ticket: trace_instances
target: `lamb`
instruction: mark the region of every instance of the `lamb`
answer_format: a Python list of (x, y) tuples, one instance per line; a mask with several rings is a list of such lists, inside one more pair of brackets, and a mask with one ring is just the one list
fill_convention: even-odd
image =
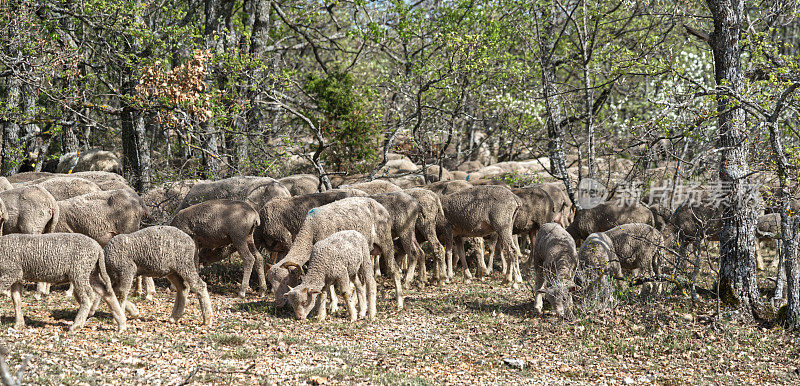
[[(342, 294), (347, 305), (348, 315), (351, 322), (368, 315), (369, 320), (376, 316), (376, 283), (373, 273), (373, 264), (370, 252), (372, 248), (366, 237), (354, 229), (337, 232), (315, 244), (311, 252), (308, 271), (301, 278), (302, 283), (292, 288), (284, 295), (294, 311), (297, 319), (304, 320), (316, 304), (319, 310), (319, 320), (325, 320), (326, 294), (332, 285)], [(350, 299), (351, 289), (351, 281), (355, 283), (359, 306), (358, 314), (355, 308), (355, 299)], [(288, 261), (283, 264), (284, 268), (292, 267), (300, 269), (296, 263)]]
[(102, 191), (98, 185), (86, 179), (78, 177), (64, 176), (49, 178), (41, 180), (35, 180), (28, 183), (29, 184), (39, 186), (45, 189), (58, 201), (67, 199), (81, 195), (91, 193)]
[(387, 209), (373, 199), (365, 197), (351, 197), (327, 204), (309, 211), (303, 224), (286, 256), (268, 270), (268, 278), (275, 296), (276, 307), (283, 307), (286, 301), (283, 295), (289, 291), (289, 287), (299, 284), (300, 270), (292, 268), (288, 269), (283, 267), (287, 262), (291, 262), (290, 267), (303, 266), (310, 257), (312, 248), (315, 243), (339, 231), (346, 230), (356, 230), (366, 237), (370, 245), (376, 246), (377, 250), (372, 250), (382, 254), (386, 259), (395, 283), (397, 307), (403, 309), (402, 287), (399, 270), (395, 263), (391, 229), (392, 223)]
[(571, 313), (572, 303), (572, 297), (571, 292), (577, 288), (573, 280), (578, 262), (575, 242), (568, 232), (558, 223), (547, 223), (542, 226), (537, 234), (533, 250), (534, 287), (535, 299), (535, 310), (541, 315), (543, 307), (543, 298), (545, 298), (559, 317), (563, 317)]
[(291, 193), (284, 186), (274, 179), (267, 177), (233, 177), (216, 181), (203, 182), (195, 184), (190, 190), (184, 198), (179, 209), (184, 209), (192, 205), (211, 200), (222, 199), (245, 201), (249, 201), (254, 208), (259, 209), (265, 205), (270, 199), (281, 197), (290, 197)]
[(590, 233), (602, 232), (606, 231), (616, 226), (631, 223), (643, 223), (654, 226), (654, 220), (653, 215), (649, 208), (643, 205), (636, 204), (632, 205), (624, 205), (617, 201), (607, 201), (596, 206), (590, 209), (582, 209), (577, 211), (573, 221), (566, 229), (570, 233), (576, 241), (585, 239)]
[(401, 192), (402, 190), (400, 187), (390, 182), (382, 180), (373, 180), (373, 181), (358, 183), (344, 186), (340, 186), (340, 188), (357, 189), (365, 192), (372, 195), (377, 194), (389, 193), (396, 192)]
[[(423, 188), (414, 188), (403, 191), (416, 200), (420, 205), (420, 212), (415, 225), (417, 240), (430, 243), (435, 255), (436, 260), (435, 269), (435, 275), (437, 282), (441, 283), (444, 279), (446, 275), (445, 266), (445, 257), (446, 253), (437, 235), (437, 217), (444, 219), (444, 214), (439, 196), (435, 193)], [(406, 283), (410, 282), (414, 277), (414, 272), (418, 262), (420, 266), (420, 278), (419, 282), (422, 287), (426, 283), (427, 276), (424, 252), (417, 261), (412, 261), (411, 265), (408, 269), (406, 277)]]
[(25, 328), (21, 299), (21, 292), (24, 281), (33, 281), (57, 284), (69, 282), (75, 287), (75, 295), (81, 306), (69, 331), (76, 331), (83, 327), (89, 314), (93, 302), (92, 289), (100, 294), (111, 310), (112, 315), (117, 324), (117, 330), (121, 332), (126, 329), (126, 318), (115, 296), (110, 279), (106, 271), (103, 250), (97, 242), (84, 235), (52, 233), (41, 235), (31, 235), (17, 234), (0, 237), (0, 291), (10, 290), (15, 310), (15, 328), (19, 330)]
[(266, 291), (266, 282), (264, 274), (264, 259), (255, 247), (254, 238), (254, 231), (260, 224), (259, 214), (248, 202), (224, 199), (208, 201), (188, 207), (179, 211), (172, 220), (171, 225), (185, 232), (194, 239), (199, 248), (199, 263), (207, 264), (221, 260), (228, 256), (224, 252), (220, 258), (219, 250), (231, 245), (236, 249), (243, 261), (243, 277), (238, 296), (244, 298), (248, 290), (250, 276), (255, 265), (260, 287), (260, 294)]
[(291, 197), (273, 199), (259, 210), (261, 224), (257, 229), (255, 235), (256, 245), (261, 246), (274, 253), (281, 253), (288, 252), (294, 238), (300, 230), (306, 216), (311, 209), (339, 200), (350, 197), (365, 196), (366, 193), (355, 190), (336, 189), (325, 192), (308, 194)]
[(321, 187), (319, 178), (310, 174), (301, 174), (297, 175), (293, 175), (278, 179), (279, 184), (280, 183), (288, 189), (292, 196), (308, 194), (319, 192)]
[[(500, 186), (487, 185), (464, 189), (441, 197), (442, 207), (446, 218), (453, 227), (453, 233), (456, 253), (463, 264), (467, 278), (471, 277), (466, 261), (463, 245), (463, 237), (483, 237), (493, 233), (498, 234), (500, 244), (503, 250), (510, 259), (510, 266), (504, 282), (511, 284), (512, 288), (518, 288), (518, 284), (521, 280), (518, 264), (518, 259), (521, 254), (518, 247), (512, 240), (513, 227), (516, 215), (522, 204), (521, 199), (508, 189)], [(483, 258), (479, 258), (480, 268), (483, 272), (487, 271)]]
[(136, 276), (141, 275), (149, 277), (166, 277), (177, 290), (170, 322), (177, 322), (184, 313), (187, 299), (185, 282), (191, 291), (198, 295), (204, 325), (211, 325), (213, 316), (211, 303), (206, 284), (200, 277), (196, 260), (196, 247), (192, 238), (177, 228), (170, 226), (154, 226), (129, 234), (115, 236), (104, 248), (106, 269), (122, 308), (130, 313), (131, 317), (138, 318), (139, 312), (133, 304), (128, 302), (127, 298)]
[(37, 186), (25, 186), (0, 192), (0, 199), (4, 202), (8, 216), (2, 230), (4, 235), (15, 233), (38, 234), (53, 232), (60, 217), (60, 210), (54, 197), (44, 188)]
[[(391, 221), (391, 233), (392, 237), (398, 239), (405, 255), (409, 256), (412, 262), (416, 262), (418, 259), (423, 258), (424, 254), (415, 239), (415, 230), (416, 223), (421, 211), (421, 206), (418, 201), (408, 194), (402, 192), (397, 192), (373, 195), (370, 197), (382, 205), (389, 213)], [(406, 286), (410, 285), (411, 280), (413, 280), (413, 272), (408, 271), (411, 274), (406, 276)], [(393, 264), (387, 260), (386, 264)]]
[[(651, 278), (661, 274), (664, 258), (663, 249), (665, 245), (663, 235), (650, 224), (632, 223), (615, 227), (607, 231), (590, 234), (581, 247), (578, 254), (579, 262), (585, 272), (582, 279), (591, 284), (605, 279), (606, 273), (617, 279), (622, 279), (626, 276), (633, 278), (642, 276)], [(640, 296), (660, 293), (660, 287), (654, 283), (649, 282), (642, 286)]]
[(58, 202), (60, 217), (54, 228), (54, 232), (80, 233), (91, 237), (104, 247), (115, 235), (134, 232), (138, 230), (145, 212), (144, 204), (136, 193), (129, 189), (103, 191), (79, 196)]

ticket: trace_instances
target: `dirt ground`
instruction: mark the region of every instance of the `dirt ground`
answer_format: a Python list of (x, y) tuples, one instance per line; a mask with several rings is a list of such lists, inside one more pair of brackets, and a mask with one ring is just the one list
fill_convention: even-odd
[(128, 331), (118, 334), (108, 312), (104, 308), (78, 333), (67, 333), (78, 306), (58, 291), (43, 300), (35, 300), (29, 290), (24, 296), (27, 330), (13, 330), (13, 311), (9, 297), (0, 298), (2, 321), (0, 336), (10, 350), (9, 364), (16, 367), (24, 356), (33, 355), (24, 380), (31, 384), (310, 384), (573, 384), (594, 383), (621, 384), (800, 383), (798, 336), (776, 327), (761, 327), (711, 319), (714, 302), (695, 305), (678, 293), (659, 300), (642, 301), (624, 286), (616, 295), (622, 300), (603, 311), (580, 314), (571, 320), (561, 320), (549, 314), (534, 317), (530, 289), (511, 290), (500, 284), (500, 277), (465, 284), (459, 275), (451, 285), (407, 291), (406, 310), (396, 311), (391, 290), (379, 285), (378, 319), (349, 324), (342, 309), (326, 321), (296, 321), (288, 311), (273, 309), (271, 297), (259, 298), (253, 293), (246, 299), (236, 298), (236, 267), (229, 272), (205, 271), (216, 313), (213, 327), (201, 327), (198, 303), (192, 294), (186, 316), (177, 325), (166, 322), (172, 306), (172, 295), (161, 280), (155, 301), (133, 298), (143, 317), (128, 322)]

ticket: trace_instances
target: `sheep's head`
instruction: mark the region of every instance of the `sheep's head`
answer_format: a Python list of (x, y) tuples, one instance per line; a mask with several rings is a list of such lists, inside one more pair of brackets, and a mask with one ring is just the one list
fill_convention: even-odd
[(562, 318), (572, 316), (572, 311), (573, 301), (572, 294), (579, 288), (570, 280), (539, 291), (544, 294), (545, 300), (550, 304), (553, 311), (557, 315)]
[(578, 255), (579, 269), (583, 274), (583, 279), (592, 282), (598, 280), (605, 272), (608, 267), (609, 261), (613, 259), (611, 248), (607, 241), (603, 239), (602, 234), (595, 233), (590, 235), (581, 246)]
[(268, 270), (267, 277), (275, 297), (276, 307), (279, 308), (286, 306), (286, 294), (290, 291), (290, 287), (298, 285), (300, 283), (302, 272), (302, 267), (295, 263), (291, 262), (287, 262), (281, 265), (274, 265)]
[(298, 285), (287, 292), (284, 296), (293, 309), (295, 313), (296, 318), (300, 320), (305, 320), (310, 312), (314, 308), (318, 296), (320, 295), (321, 291), (309, 288), (303, 285)]

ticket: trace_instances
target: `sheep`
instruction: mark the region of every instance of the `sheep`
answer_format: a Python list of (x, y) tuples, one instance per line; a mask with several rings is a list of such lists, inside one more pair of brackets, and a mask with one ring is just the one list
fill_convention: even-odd
[(165, 224), (169, 222), (174, 213), (178, 210), (181, 203), (190, 190), (194, 185), (206, 181), (200, 180), (180, 180), (182, 181), (168, 182), (159, 187), (150, 190), (142, 195), (142, 199), (146, 206), (147, 212), (144, 219), (145, 223), (153, 225), (158, 224)]
[(649, 205), (649, 208), (653, 215), (654, 221), (654, 227), (661, 232), (664, 232), (665, 230), (671, 214), (670, 210), (666, 207), (664, 203), (659, 202)]
[(285, 198), (275, 198), (259, 209), (259, 213), (261, 224), (257, 229), (254, 236), (256, 244), (274, 253), (286, 253), (292, 245), (292, 241), (299, 231), (309, 210), (339, 200), (350, 197), (365, 196), (364, 192), (353, 190), (334, 189), (326, 192), (308, 194)]
[(392, 223), (387, 209), (373, 199), (365, 197), (351, 197), (327, 204), (309, 211), (302, 226), (286, 256), (270, 268), (268, 274), (268, 279), (275, 296), (276, 307), (282, 307), (287, 303), (283, 295), (289, 291), (288, 287), (298, 285), (300, 278), (300, 271), (292, 268), (288, 269), (283, 267), (286, 262), (292, 262), (294, 266), (302, 266), (309, 260), (313, 244), (341, 230), (356, 230), (366, 237), (370, 244), (378, 248), (372, 251), (381, 253), (386, 259), (394, 279), (398, 310), (403, 308), (402, 286), (399, 271), (395, 264), (391, 228)]
[(559, 317), (563, 317), (571, 313), (572, 303), (572, 297), (571, 292), (577, 289), (573, 280), (578, 263), (578, 259), (574, 240), (570, 235), (559, 223), (547, 223), (540, 228), (534, 243), (532, 259), (533, 259), (535, 304), (534, 308), (541, 315), (543, 306), (543, 298), (545, 298)]
[(25, 186), (0, 192), (0, 199), (4, 202), (8, 216), (2, 230), (4, 235), (15, 233), (34, 234), (49, 233), (53, 231), (60, 218), (60, 210), (54, 197), (44, 188), (37, 186)]
[(554, 222), (558, 222), (565, 228), (574, 221), (575, 212), (575, 208), (572, 203), (563, 183), (559, 182), (553, 182), (551, 183), (545, 183), (533, 184), (529, 187), (537, 187), (543, 189), (550, 197), (553, 200), (555, 212), (561, 214), (559, 217), (554, 219)]
[[(426, 169), (426, 177), (431, 181), (440, 181), (453, 180), (453, 176), (451, 172), (444, 168), (440, 168), (439, 165), (429, 165)], [(438, 177), (441, 169), (441, 179)]]
[(93, 182), (99, 186), (101, 190), (105, 191), (127, 189), (131, 189), (126, 180), (119, 174), (106, 171), (81, 171), (69, 174), (72, 175), (70, 176), (83, 178)]
[(145, 210), (144, 204), (136, 193), (129, 189), (103, 191), (82, 195), (58, 202), (60, 217), (54, 228), (54, 232), (79, 233), (89, 236), (98, 242), (101, 246), (105, 246), (115, 235), (135, 232), (139, 229)]
[[(516, 235), (528, 236), (532, 244), (535, 239), (538, 231), (543, 224), (552, 222), (561, 223), (561, 217), (563, 213), (555, 211), (555, 207), (549, 194), (543, 189), (536, 187), (531, 187), (527, 188), (517, 188), (511, 189), (514, 194), (521, 199), (522, 205), (516, 215), (514, 222), (513, 233)], [(495, 256), (500, 250), (496, 245), (496, 239), (494, 243), (490, 242), (490, 256), (487, 274), (491, 273)], [(507, 265), (505, 259), (503, 259), (503, 273), (506, 273)], [(529, 267), (532, 261), (529, 257), (528, 263)], [(533, 250), (533, 244), (529, 248)]]
[[(415, 239), (415, 228), (417, 220), (421, 211), (421, 206), (418, 201), (408, 194), (401, 191), (390, 193), (371, 195), (370, 197), (386, 208), (390, 216), (391, 222), (391, 233), (392, 237), (398, 239), (404, 253), (414, 262), (421, 258), (424, 254)], [(410, 272), (411, 274), (406, 276), (405, 285), (409, 286), (414, 274)], [(387, 265), (392, 262), (386, 261)]]
[[(755, 231), (757, 240), (756, 245), (756, 253), (757, 270), (763, 270), (766, 268), (761, 251), (760, 242), (765, 241), (777, 240), (781, 238), (781, 222), (780, 213), (772, 213), (768, 214), (758, 216), (756, 231)], [(775, 258), (772, 263), (773, 268), (777, 266), (779, 259)]]
[(9, 181), (6, 177), (0, 177), (0, 192), (3, 191), (9, 190), (14, 188), (14, 187)]
[[(518, 288), (518, 282), (522, 280), (518, 265), (518, 259), (521, 254), (518, 247), (512, 240), (513, 227), (516, 214), (522, 204), (521, 199), (508, 189), (500, 186), (487, 185), (464, 189), (441, 197), (442, 207), (447, 220), (452, 224), (455, 250), (457, 255), (464, 266), (467, 279), (471, 278), (464, 253), (463, 242), (463, 237), (483, 237), (496, 232), (503, 250), (510, 258), (510, 266), (504, 282), (511, 284), (512, 288)], [(486, 272), (485, 262), (481, 256), (479, 268)]]
[(424, 188), (432, 191), (438, 194), (442, 195), (446, 195), (463, 189), (467, 189), (472, 187), (473, 185), (467, 181), (461, 180), (454, 180), (450, 181), (440, 181), (428, 184)]
[[(250, 277), (254, 264), (260, 287), (259, 296), (266, 290), (266, 282), (264, 274), (264, 259), (256, 249), (254, 241), (254, 231), (260, 224), (259, 214), (249, 202), (223, 199), (219, 199), (196, 204), (181, 210), (174, 217), (170, 225), (175, 227), (185, 232), (193, 238), (199, 247), (200, 263), (206, 264), (218, 261), (228, 256), (226, 252), (221, 255), (214, 253), (225, 247), (232, 245), (239, 254), (243, 262), (243, 276), (238, 297), (246, 297)], [(212, 252), (204, 255), (203, 250)]]
[(368, 194), (379, 194), (386, 193), (399, 192), (403, 190), (396, 185), (390, 182), (382, 180), (373, 180), (373, 181), (358, 183), (344, 186), (340, 186), (340, 188), (357, 189), (365, 192)]
[(484, 167), (484, 165), (479, 161), (466, 161), (458, 165), (457, 169), (458, 171), (469, 172), (476, 171)]
[(60, 176), (56, 177), (32, 181), (27, 184), (39, 186), (47, 190), (58, 201), (67, 199), (81, 195), (91, 193), (102, 191), (98, 185), (88, 180), (82, 178), (69, 176)]
[(22, 173), (19, 173), (8, 176), (6, 178), (12, 185), (40, 179), (46, 177), (53, 176), (53, 173), (43, 172), (26, 172)]
[[(437, 282), (441, 283), (444, 279), (446, 275), (445, 266), (445, 257), (446, 253), (443, 246), (438, 237), (436, 229), (437, 223), (437, 217), (444, 219), (444, 214), (439, 196), (435, 193), (426, 189), (420, 188), (403, 190), (416, 200), (420, 205), (420, 212), (415, 225), (416, 235), (417, 240), (429, 242), (434, 252), (436, 260), (435, 269), (435, 275)], [(420, 266), (420, 277), (419, 284), (424, 287), (427, 277), (425, 258), (424, 252), (417, 261), (412, 261), (411, 265), (408, 269), (406, 277), (406, 284), (414, 279), (414, 272), (418, 262)]]
[(170, 226), (153, 226), (133, 233), (115, 236), (104, 248), (106, 268), (122, 308), (135, 318), (139, 316), (139, 312), (133, 304), (128, 302), (127, 298), (136, 276), (141, 275), (149, 277), (166, 277), (177, 290), (172, 313), (169, 322), (176, 323), (184, 313), (187, 299), (186, 286), (198, 296), (204, 325), (211, 325), (213, 317), (212, 306), (206, 284), (199, 276), (195, 242), (191, 237), (177, 228)]
[(320, 180), (316, 176), (309, 174), (301, 174), (297, 175), (294, 175), (278, 179), (279, 184), (280, 183), (288, 189), (292, 196), (315, 193), (320, 191)]
[(582, 209), (577, 211), (573, 221), (566, 229), (573, 237), (576, 241), (585, 239), (589, 234), (597, 232), (604, 232), (616, 226), (631, 223), (643, 223), (655, 226), (653, 215), (649, 208), (643, 205), (638, 204), (630, 205), (624, 205), (618, 201), (607, 201), (596, 206), (590, 209)]
[[(307, 272), (301, 277), (301, 283), (288, 291), (284, 296), (293, 309), (297, 319), (304, 320), (316, 304), (319, 310), (319, 321), (326, 318), (326, 294), (332, 285), (342, 294), (347, 305), (348, 316), (351, 322), (365, 316), (372, 320), (376, 315), (376, 283), (373, 273), (373, 264), (370, 252), (372, 248), (366, 237), (354, 229), (337, 232), (315, 244), (312, 249)], [(355, 299), (350, 299), (351, 289), (351, 281), (355, 283), (359, 306), (359, 312), (355, 308)], [(283, 268), (300, 268), (296, 263), (290, 261), (283, 263)]]
[(196, 204), (206, 201), (218, 199), (223, 199), (244, 201), (248, 201), (252, 204), (254, 208), (259, 209), (265, 205), (268, 201), (274, 198), (291, 196), (289, 190), (277, 181), (268, 177), (247, 177), (235, 177), (214, 181), (197, 183), (192, 187), (184, 198), (179, 208), (184, 209)]
[(0, 235), (2, 235), (3, 228), (5, 223), (8, 219), (8, 212), (4, 203), (1, 199), (0, 202)]
[(115, 153), (99, 149), (91, 149), (84, 152), (73, 152), (62, 155), (56, 169), (56, 173), (65, 173), (69, 174), (74, 172), (97, 171), (110, 172), (118, 174), (122, 174), (122, 164), (118, 157)]
[(92, 290), (96, 291), (110, 307), (112, 315), (117, 324), (117, 330), (121, 332), (126, 329), (126, 318), (116, 298), (108, 275), (106, 271), (103, 250), (97, 242), (86, 236), (78, 234), (51, 233), (42, 235), (33, 235), (17, 234), (0, 237), (0, 291), (10, 290), (15, 310), (15, 328), (19, 330), (25, 328), (21, 299), (21, 292), (24, 281), (33, 281), (57, 284), (68, 282), (75, 287), (75, 295), (81, 306), (69, 331), (76, 331), (83, 327), (89, 314), (93, 301)]
[[(649, 224), (634, 223), (617, 226), (605, 232), (599, 232), (590, 234), (581, 246), (578, 255), (579, 263), (589, 277), (584, 276), (580, 279), (592, 283), (604, 278), (608, 274), (617, 279), (622, 279), (626, 276), (633, 278), (642, 276), (652, 278), (656, 275), (660, 275), (664, 259), (663, 249), (665, 245), (663, 236), (658, 230)], [(643, 285), (640, 295), (645, 296), (658, 293), (660, 287), (649, 281)], [(596, 277), (598, 273), (602, 276)]]

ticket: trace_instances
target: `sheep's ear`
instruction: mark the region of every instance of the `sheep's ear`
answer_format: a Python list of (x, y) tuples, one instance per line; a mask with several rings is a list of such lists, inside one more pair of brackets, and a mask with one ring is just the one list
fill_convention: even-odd
[(322, 293), (320, 290), (312, 290), (308, 292), (310, 293), (308, 294), (313, 295), (318, 295)]

